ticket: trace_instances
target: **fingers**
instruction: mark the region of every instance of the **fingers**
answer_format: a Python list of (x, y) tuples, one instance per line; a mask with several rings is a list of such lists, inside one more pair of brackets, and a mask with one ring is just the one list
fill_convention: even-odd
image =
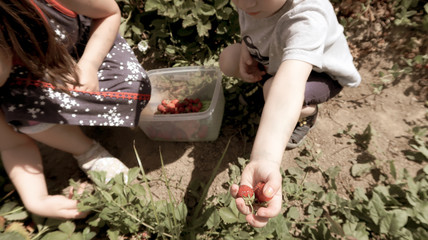
[(262, 207), (257, 210), (257, 216), (261, 217), (262, 218), (272, 218), (276, 216), (281, 212), (282, 204), (282, 196), (276, 196), (270, 200), (267, 207)]
[(253, 209), (249, 206), (245, 204), (245, 202), (243, 198), (236, 198), (235, 201), (238, 211), (245, 215), (249, 215), (253, 213)]
[(58, 217), (68, 219), (77, 219), (84, 218), (90, 213), (88, 212), (82, 212), (78, 211), (77, 204), (78, 203), (77, 200), (67, 199), (61, 199), (61, 205), (58, 206)]
[(239, 186), (236, 184), (232, 184), (231, 189), (230, 187), (230, 192), (233, 198), (236, 198), (237, 192), (238, 194)]
[[(80, 184), (78, 189), (77, 191), (77, 195), (81, 195), (84, 191), (87, 185), (87, 183), (85, 182)], [(69, 199), (72, 199), (74, 195), (74, 187), (72, 186), (70, 186), (68, 196)]]
[(249, 224), (254, 227), (259, 228), (266, 226), (269, 220), (269, 218), (261, 217), (257, 215), (251, 214), (250, 214), (246, 216), (246, 219)]

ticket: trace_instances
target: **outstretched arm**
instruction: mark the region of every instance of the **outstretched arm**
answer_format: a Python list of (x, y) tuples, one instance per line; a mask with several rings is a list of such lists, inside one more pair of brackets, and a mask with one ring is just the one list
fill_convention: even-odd
[[(261, 120), (252, 150), (249, 164), (245, 168), (241, 177), (241, 184), (245, 184), (254, 187), (256, 183), (261, 181), (266, 182), (263, 192), (265, 196), (273, 197), (266, 208), (262, 207), (257, 211), (257, 215), (250, 213), (248, 206), (246, 206), (242, 198), (235, 199), (239, 211), (246, 215), (247, 220), (253, 227), (261, 227), (265, 226), (270, 218), (274, 217), (280, 213), (282, 205), (282, 183), (280, 169), (282, 158), (288, 141), (298, 120), (303, 105), (305, 88), (307, 79), (312, 69), (312, 65), (301, 61), (293, 60), (286, 60), (280, 66), (272, 81), (268, 80), (266, 102), (262, 114)], [(231, 195), (236, 196), (238, 186), (234, 185), (231, 189)]]
[(34, 141), (25, 135), (15, 132), (6, 122), (3, 114), (0, 110), (0, 148), (1, 156), (5, 169), (18, 192), (27, 210), (41, 216), (56, 218), (84, 218), (88, 213), (77, 211), (77, 201), (69, 199), (61, 195), (49, 195), (47, 190), (40, 153), (37, 146)]
[(99, 87), (97, 73), (104, 59), (111, 48), (118, 33), (121, 16), (120, 10), (117, 4), (114, 0), (93, 0), (89, 1), (85, 0), (74, 0), (70, 1), (62, 0), (58, 0), (62, 5), (77, 13), (88, 17), (92, 19), (92, 24), (90, 33), (90, 37), (88, 41), (83, 54), (78, 62), (80, 82), (85, 86), (78, 87), (77, 90), (90, 91), (98, 91)]

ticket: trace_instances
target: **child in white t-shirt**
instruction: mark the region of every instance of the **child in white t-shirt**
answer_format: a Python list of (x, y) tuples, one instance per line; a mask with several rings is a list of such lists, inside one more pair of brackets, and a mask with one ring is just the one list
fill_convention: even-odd
[[(293, 149), (300, 145), (309, 131), (314, 126), (318, 113), (318, 105), (337, 95), (345, 87), (355, 87), (359, 85), (361, 78), (353, 62), (342, 27), (338, 22), (333, 8), (329, 0), (232, 0), (238, 10), (242, 42), (226, 47), (220, 56), (220, 68), (225, 75), (239, 78), (246, 82), (259, 82), (263, 84), (264, 106), (260, 123), (253, 147), (249, 163), (245, 168), (242, 174), (241, 183), (254, 187), (258, 181), (267, 182), (262, 192), (269, 197), (273, 197), (266, 208), (262, 207), (257, 211), (257, 215), (252, 214), (241, 197), (236, 199), (237, 207), (242, 213), (247, 215), (246, 219), (252, 226), (259, 227), (266, 225), (269, 219), (279, 214), (281, 207), (282, 198), (280, 166), (285, 149)], [(238, 185), (232, 185), (231, 190), (232, 195), (236, 196)]]

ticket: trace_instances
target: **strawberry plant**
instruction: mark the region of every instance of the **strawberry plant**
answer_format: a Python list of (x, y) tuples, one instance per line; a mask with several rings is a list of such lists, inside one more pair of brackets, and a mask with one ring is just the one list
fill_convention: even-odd
[(229, 44), (238, 39), (239, 27), (237, 14), (229, 0), (206, 0), (202, 1), (184, 0), (179, 1), (157, 0), (149, 0), (145, 1), (135, 0), (117, 0), (121, 7), (123, 16), (121, 28), (121, 32), (132, 46), (138, 47), (143, 51), (152, 50), (156, 57), (168, 57), (177, 61), (183, 61), (189, 63), (197, 63), (201, 64), (206, 61), (217, 56), (221, 48)]

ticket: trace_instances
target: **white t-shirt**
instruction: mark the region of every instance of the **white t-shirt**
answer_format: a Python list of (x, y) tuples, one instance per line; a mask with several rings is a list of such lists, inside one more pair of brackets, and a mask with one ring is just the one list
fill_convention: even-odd
[(247, 45), (251, 55), (258, 61), (267, 67), (267, 72), (272, 75), (276, 73), (280, 64), (284, 61), (291, 59), (304, 61), (313, 65), (313, 70), (319, 72), (324, 72), (328, 74), (343, 86), (354, 87), (359, 85), (361, 81), (361, 77), (353, 63), (353, 58), (351, 54), (345, 37), (343, 33), (343, 28), (338, 22), (333, 8), (331, 4), (328, 0), (287, 0), (283, 7), (275, 14), (267, 18), (257, 19), (248, 15), (240, 9), (238, 11), (242, 39)]

